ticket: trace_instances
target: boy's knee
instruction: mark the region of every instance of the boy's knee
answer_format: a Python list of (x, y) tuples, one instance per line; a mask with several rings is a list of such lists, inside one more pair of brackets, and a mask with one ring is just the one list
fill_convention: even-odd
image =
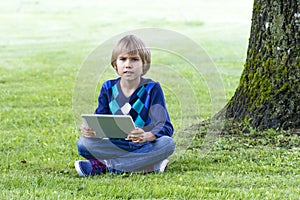
[(78, 151), (82, 149), (83, 148), (85, 148), (83, 143), (81, 137), (80, 137), (77, 142), (77, 145)]
[(78, 154), (82, 156), (83, 157), (87, 158), (90, 153), (87, 149), (85, 145), (84, 144), (83, 139), (81, 136), (78, 140), (77, 144)]
[(175, 149), (175, 145), (176, 146), (174, 141), (172, 137), (167, 136), (163, 136), (158, 139), (161, 143), (163, 146), (167, 146), (169, 150), (173, 153)]
[(175, 150), (175, 148), (176, 146), (174, 141), (173, 138), (169, 137), (170, 139), (169, 140), (169, 144), (171, 152), (171, 155)]

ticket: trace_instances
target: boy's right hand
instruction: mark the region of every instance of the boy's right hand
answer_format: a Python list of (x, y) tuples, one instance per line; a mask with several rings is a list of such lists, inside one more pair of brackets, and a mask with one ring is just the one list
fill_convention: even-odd
[(81, 133), (83, 137), (85, 137), (89, 138), (94, 137), (96, 136), (96, 132), (85, 124), (82, 124), (80, 127)]

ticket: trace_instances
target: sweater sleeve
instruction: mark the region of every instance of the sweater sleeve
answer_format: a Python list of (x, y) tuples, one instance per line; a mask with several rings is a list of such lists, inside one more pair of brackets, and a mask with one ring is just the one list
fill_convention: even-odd
[(98, 106), (95, 111), (94, 113), (97, 114), (110, 114), (109, 104), (108, 97), (108, 91), (106, 87), (105, 88), (105, 84), (103, 84), (101, 89), (100, 94), (98, 98)]
[(155, 137), (168, 136), (172, 136), (174, 130), (167, 110), (163, 91), (159, 83), (156, 83), (151, 92), (151, 96), (150, 113), (151, 123), (155, 127), (150, 131), (157, 136)]

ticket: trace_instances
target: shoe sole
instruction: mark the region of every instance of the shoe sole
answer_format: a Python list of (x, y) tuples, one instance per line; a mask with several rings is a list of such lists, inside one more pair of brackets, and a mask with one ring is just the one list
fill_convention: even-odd
[(166, 169), (168, 165), (169, 161), (170, 160), (164, 159), (166, 160), (163, 160), (160, 166), (159, 173), (161, 173), (165, 172)]
[(80, 161), (75, 161), (74, 165), (76, 170), (79, 175), (79, 176), (84, 177), (88, 176), (84, 174), (83, 174), (79, 164)]

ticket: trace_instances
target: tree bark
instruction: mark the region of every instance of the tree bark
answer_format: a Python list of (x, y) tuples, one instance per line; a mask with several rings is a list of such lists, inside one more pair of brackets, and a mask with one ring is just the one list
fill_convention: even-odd
[(266, 129), (271, 128), (278, 129), (283, 129), (300, 128), (300, 66), (299, 62), (300, 52), (300, 0), (254, 0), (251, 31), (246, 61), (239, 85), (234, 95), (223, 110), (223, 114), (227, 119), (229, 118), (249, 123), (252, 126), (261, 129)]

